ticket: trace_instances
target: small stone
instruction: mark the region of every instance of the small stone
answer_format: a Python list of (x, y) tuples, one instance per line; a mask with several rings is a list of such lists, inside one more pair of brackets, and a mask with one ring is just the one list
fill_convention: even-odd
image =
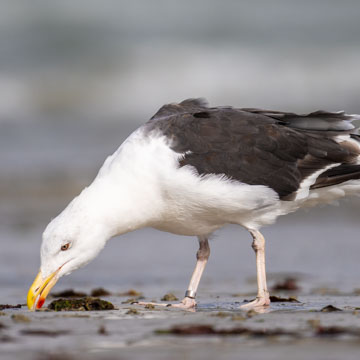
[(130, 309), (125, 313), (128, 315), (138, 315), (140, 314), (138, 310), (134, 309)]
[(100, 326), (98, 330), (98, 334), (103, 335), (108, 335), (108, 333), (105, 327), (106, 326), (101, 325), (103, 326)]
[(337, 308), (336, 307), (332, 305), (329, 305), (324, 307), (319, 311), (324, 312), (333, 312), (342, 311), (341, 309)]

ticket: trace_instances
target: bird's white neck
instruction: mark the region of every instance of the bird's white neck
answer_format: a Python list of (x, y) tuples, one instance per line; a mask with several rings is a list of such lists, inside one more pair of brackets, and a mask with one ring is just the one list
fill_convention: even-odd
[(132, 181), (127, 181), (123, 178), (121, 183), (113, 184), (111, 180), (106, 179), (95, 179), (93, 183), (81, 193), (77, 200), (81, 203), (91, 222), (96, 223), (103, 228), (109, 238), (151, 225), (153, 210), (156, 200), (148, 194), (145, 190), (140, 188)]
[(163, 208), (163, 203), (159, 181), (159, 174), (163, 173), (164, 164), (170, 157), (166, 153), (170, 151), (161, 140), (142, 139), (141, 134), (135, 132), (114, 154), (108, 157), (92, 184), (79, 196), (79, 200), (83, 201), (87, 208), (92, 214), (92, 218), (107, 227), (111, 237), (141, 228), (146, 226), (150, 226), (162, 216)]

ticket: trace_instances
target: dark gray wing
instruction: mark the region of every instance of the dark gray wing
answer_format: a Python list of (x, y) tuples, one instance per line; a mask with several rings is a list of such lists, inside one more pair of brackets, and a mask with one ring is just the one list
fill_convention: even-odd
[[(236, 109), (229, 107), (208, 108), (203, 100), (190, 99), (178, 104), (165, 105), (150, 120), (147, 124), (150, 130), (155, 129), (159, 130), (171, 140), (171, 146), (174, 151), (183, 154), (178, 166), (193, 166), (200, 175), (209, 174), (224, 174), (229, 178), (253, 185), (265, 185), (276, 191), (281, 199), (289, 199), (299, 188), (302, 181), (312, 174), (335, 163), (352, 165), (359, 154), (358, 149), (348, 144), (340, 145), (332, 137), (349, 130), (348, 119), (341, 118), (346, 114), (319, 112), (313, 113), (308, 116), (254, 109)], [(330, 125), (325, 126), (324, 131), (316, 131), (315, 127), (326, 125), (326, 118), (331, 113)], [(304, 123), (310, 122), (312, 118), (317, 124), (309, 129), (301, 129)]]

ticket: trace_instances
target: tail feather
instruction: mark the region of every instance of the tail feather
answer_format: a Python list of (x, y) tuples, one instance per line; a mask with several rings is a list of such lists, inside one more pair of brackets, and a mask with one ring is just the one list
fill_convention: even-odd
[(304, 130), (327, 131), (349, 131), (355, 129), (355, 125), (351, 121), (360, 120), (360, 115), (354, 114), (346, 114), (344, 111), (332, 112), (320, 110), (307, 114), (298, 114), (287, 112), (276, 111), (248, 108), (243, 109), (244, 110), (250, 112), (264, 115), (275, 119), (281, 121), (285, 124), (290, 127)]

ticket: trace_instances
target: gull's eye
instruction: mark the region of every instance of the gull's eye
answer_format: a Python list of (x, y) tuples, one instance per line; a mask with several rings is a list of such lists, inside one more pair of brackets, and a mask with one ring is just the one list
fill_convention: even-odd
[(61, 246), (61, 251), (65, 251), (69, 249), (70, 245), (70, 243), (68, 243)]

